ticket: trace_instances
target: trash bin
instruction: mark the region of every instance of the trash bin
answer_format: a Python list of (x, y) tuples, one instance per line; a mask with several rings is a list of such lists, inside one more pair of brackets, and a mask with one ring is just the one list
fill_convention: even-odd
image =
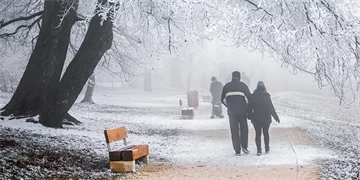
[(187, 93), (188, 107), (192, 107), (197, 108), (199, 105), (198, 91), (191, 91)]

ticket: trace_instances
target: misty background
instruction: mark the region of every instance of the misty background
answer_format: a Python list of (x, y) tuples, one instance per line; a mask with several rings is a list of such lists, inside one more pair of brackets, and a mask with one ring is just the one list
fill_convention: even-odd
[[(166, 88), (171, 88), (181, 90), (185, 93), (189, 91), (199, 91), (200, 94), (209, 94), (210, 78), (214, 76), (225, 85), (230, 80), (232, 71), (239, 71), (246, 74), (250, 80), (250, 91), (254, 90), (258, 81), (264, 82), (270, 94), (273, 93), (291, 91), (333, 96), (332, 91), (328, 88), (320, 89), (312, 76), (306, 73), (295, 71), (290, 67), (283, 67), (281, 63), (267, 53), (263, 53), (246, 47), (236, 47), (219, 40), (207, 41), (186, 43), (182, 50), (174, 53), (154, 53), (150, 55), (148, 59), (142, 60), (143, 64), (133, 67), (126, 77), (122, 76), (121, 69), (115, 66), (111, 69), (103, 67), (102, 62), (100, 62), (95, 72), (97, 86), (105, 85), (116, 87), (132, 87), (142, 89), (144, 88), (144, 78), (151, 77), (151, 83), (153, 91)], [(12, 77), (6, 80), (12, 80), (15, 87), (19, 81), (26, 66), (28, 58), (27, 53), (21, 52), (3, 56), (3, 61), (0, 66), (2, 73), (8, 73)], [(70, 60), (68, 60), (65, 67), (69, 64)], [(87, 88), (85, 84), (83, 91)], [(10, 69), (6, 67), (14, 67)]]
[(269, 93), (292, 91), (303, 92), (316, 94), (333, 95), (329, 88), (320, 89), (311, 75), (297, 71), (295, 73), (291, 67), (282, 67), (282, 64), (268, 54), (264, 53), (244, 47), (235, 47), (220, 40), (212, 40), (214, 41), (194, 42), (186, 44), (182, 51), (175, 54), (159, 55), (154, 58), (149, 58), (146, 66), (137, 67), (134, 71), (134, 77), (129, 80), (125, 79), (107, 71), (97, 69), (96, 73), (97, 79), (97, 83), (109, 83), (113, 86), (117, 86), (143, 88), (144, 84), (144, 79), (151, 71), (151, 77), (152, 87), (154, 91), (164, 88), (172, 88), (187, 91), (198, 91), (204, 94), (209, 93), (210, 79), (213, 75), (224, 84), (230, 81), (232, 71), (239, 71), (246, 74), (250, 80), (250, 91), (254, 90), (258, 81), (264, 81)]

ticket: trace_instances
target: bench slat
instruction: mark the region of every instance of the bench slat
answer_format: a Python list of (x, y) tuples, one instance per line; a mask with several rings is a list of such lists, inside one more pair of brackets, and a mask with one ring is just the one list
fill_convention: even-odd
[(108, 143), (109, 143), (121, 140), (128, 137), (127, 136), (126, 128), (127, 127), (123, 126), (122, 127), (114, 129), (106, 130), (104, 132), (107, 144)]
[(118, 150), (113, 150), (109, 152), (109, 160), (112, 161), (121, 161), (122, 159), (121, 152), (126, 149), (129, 149), (134, 147), (137, 145), (132, 145), (125, 147)]
[(121, 154), (122, 158), (120, 158), (124, 161), (130, 161), (139, 159), (141, 157), (145, 156), (149, 154), (149, 149), (147, 144), (143, 145), (138, 145), (136, 146), (122, 151)]

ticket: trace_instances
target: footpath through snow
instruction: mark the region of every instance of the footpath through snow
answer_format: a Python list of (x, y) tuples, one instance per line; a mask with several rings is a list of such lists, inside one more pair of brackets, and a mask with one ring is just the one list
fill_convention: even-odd
[[(0, 167), (0, 178), (29, 178), (28, 174), (36, 172), (38, 177), (97, 178), (110, 178), (115, 176), (119, 178), (146, 179), (268, 179), (317, 179), (321, 176), (325, 179), (354, 179), (359, 177), (358, 163), (359, 155), (359, 143), (358, 126), (353, 124), (359, 124), (359, 112), (347, 109), (343, 109), (336, 104), (336, 99), (298, 93), (292, 93), (280, 94), (273, 97), (273, 101), (280, 117), (281, 124), (272, 123), (270, 131), (270, 143), (271, 153), (258, 157), (255, 153), (254, 133), (252, 125), (249, 120), (249, 145), (250, 155), (234, 156), (230, 138), (228, 118), (220, 119), (209, 119), (211, 105), (205, 102), (201, 102), (193, 120), (181, 120), (178, 99), (186, 100), (186, 96), (180, 92), (170, 90), (150, 93), (145, 93), (140, 90), (119, 88), (113, 89), (99, 86), (94, 95), (93, 100), (98, 104), (92, 105), (76, 103), (72, 108), (70, 113), (84, 123), (80, 126), (67, 126), (62, 129), (49, 129), (38, 124), (26, 123), (24, 119), (16, 120), (0, 120), (0, 128), (2, 132), (0, 156), (6, 158), (1, 158)], [(103, 130), (126, 125), (129, 133), (129, 141), (134, 144), (147, 143), (150, 147), (150, 165), (141, 167), (136, 174), (112, 174), (107, 169), (107, 150), (104, 137)], [(47, 154), (43, 158), (41, 148), (34, 152), (39, 162), (33, 164), (28, 158), (13, 161), (21, 155), (31, 155), (18, 151), (10, 151), (10, 147), (26, 148), (31, 149), (31, 143), (47, 150), (60, 152), (58, 156), (50, 158), (61, 158), (57, 165), (52, 164)], [(82, 165), (73, 163), (63, 155), (67, 151), (73, 159), (80, 161), (82, 156), (87, 156), (82, 163), (99, 164), (88, 168)], [(4, 105), (10, 98), (10, 94), (2, 93), (0, 97), (0, 106)], [(5, 164), (12, 164), (22, 170), (23, 174), (14, 174), (15, 170)], [(346, 112), (348, 117), (341, 118)], [(60, 165), (68, 166), (73, 168), (65, 168)], [(345, 132), (347, 137), (341, 135)], [(351, 140), (346, 139), (351, 136)], [(335, 124), (336, 128), (331, 126)]]
[[(270, 131), (270, 145), (271, 153), (260, 156), (256, 156), (255, 135), (252, 125), (249, 120), (249, 146), (250, 154), (244, 154), (240, 157), (234, 155), (231, 143), (229, 128), (228, 118), (220, 119), (209, 119), (211, 104), (201, 103), (199, 107), (195, 112), (195, 116), (194, 120), (177, 120), (183, 122), (177, 125), (180, 134), (172, 154), (171, 164), (163, 165), (156, 164), (150, 165), (134, 175), (133, 179), (319, 179), (320, 168), (315, 161), (317, 160), (334, 157), (333, 153), (326, 148), (318, 145), (310, 136), (300, 129), (297, 119), (286, 116), (281, 117), (281, 124), (272, 123)], [(279, 98), (290, 94), (280, 94), (276, 96)], [(282, 116), (282, 110), (280, 107), (277, 112)]]

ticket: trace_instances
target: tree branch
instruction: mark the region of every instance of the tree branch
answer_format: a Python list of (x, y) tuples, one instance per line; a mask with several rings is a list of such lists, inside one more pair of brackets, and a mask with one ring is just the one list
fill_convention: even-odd
[(169, 41), (168, 48), (171, 55), (171, 41), (172, 43), (171, 38), (171, 18), (168, 19), (168, 25), (169, 37)]
[[(316, 24), (315, 24), (311, 18), (310, 18), (308, 9), (304, 1), (303, 4), (305, 11), (306, 17), (309, 23), (313, 25), (314, 26), (316, 30), (318, 30), (321, 35), (323, 35), (325, 32), (318, 28)], [(311, 34), (312, 36), (312, 33)]]
[(24, 21), (29, 20), (38, 16), (41, 16), (42, 15), (44, 11), (40, 11), (36, 13), (29, 16), (16, 18), (17, 19), (13, 19), (9, 21), (2, 23), (0, 23), (0, 29), (4, 27), (6, 27), (6, 26), (19, 21)]
[(41, 16), (37, 19), (26, 28), (28, 28), (28, 32), (26, 34), (25, 38), (27, 38), (29, 36), (30, 30), (36, 23), (40, 22), (40, 21), (42, 18), (42, 16)]
[(328, 2), (322, 1), (319, 2), (328, 10), (328, 11), (332, 13), (335, 18), (336, 21), (342, 29), (344, 29), (342, 23), (338, 20), (341, 19), (339, 20), (344, 21), (344, 19), (335, 13), (333, 9), (332, 10)]
[[(17, 34), (19, 30), (25, 28), (23, 29), (28, 29), (30, 31), (31, 28), (38, 22), (42, 19), (42, 16), (39, 16), (41, 17), (37, 17), (39, 18), (37, 19), (32, 23), (29, 25), (21, 25), (16, 28), (14, 32), (10, 33), (6, 33), (0, 34), (0, 38), (11, 36), (16, 34), (16, 32)], [(29, 33), (29, 31), (26, 36), (27, 37)]]
[(86, 20), (86, 17), (85, 16), (81, 14), (77, 14), (75, 20), (76, 21), (82, 21)]
[[(315, 73), (307, 70), (289, 61), (285, 59), (284, 58), (283, 63), (284, 63), (288, 64), (294, 68), (300, 71), (313, 75), (315, 75)], [(268, 42), (262, 38), (261, 40), (271, 49), (275, 52), (278, 53), (277, 49), (275, 48)], [(292, 55), (289, 52), (289, 51), (287, 47), (287, 55), (290, 56)]]
[(273, 14), (272, 14), (265, 9), (261, 7), (260, 7), (256, 4), (253, 2), (249, 0), (244, 0), (247, 2), (257, 8), (257, 10), (262, 10), (267, 14), (271, 16), (273, 16)]

